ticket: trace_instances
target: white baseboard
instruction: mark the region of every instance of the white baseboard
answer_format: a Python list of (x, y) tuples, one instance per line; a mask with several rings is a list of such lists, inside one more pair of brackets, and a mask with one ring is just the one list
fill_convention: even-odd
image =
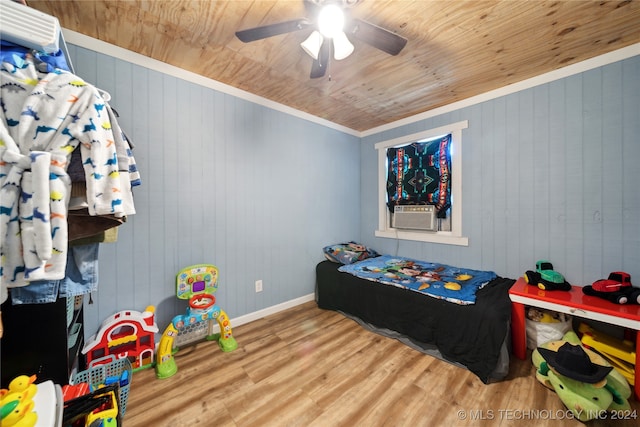
[[(233, 328), (265, 317), (313, 300), (315, 299), (315, 294), (313, 293), (291, 300), (244, 315), (230, 319), (231, 324)], [(219, 333), (219, 325), (216, 323), (213, 328), (214, 333)]]

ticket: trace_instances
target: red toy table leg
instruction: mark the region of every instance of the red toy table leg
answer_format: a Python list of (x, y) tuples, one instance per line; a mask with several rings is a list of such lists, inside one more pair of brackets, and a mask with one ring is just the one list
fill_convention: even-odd
[(512, 340), (513, 352), (516, 357), (523, 360), (526, 358), (526, 338), (525, 315), (525, 308), (523, 303), (512, 302), (512, 316), (511, 323), (512, 333)]

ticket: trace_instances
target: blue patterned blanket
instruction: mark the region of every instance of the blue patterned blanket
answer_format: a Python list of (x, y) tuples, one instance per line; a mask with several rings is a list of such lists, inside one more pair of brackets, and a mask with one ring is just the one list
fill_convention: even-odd
[(476, 299), (476, 291), (498, 276), (493, 271), (482, 271), (460, 268), (442, 264), (432, 263), (407, 258), (385, 255), (378, 257), (372, 258), (339, 267), (339, 271), (346, 272), (358, 277), (411, 290), (454, 303), (464, 305), (474, 304)]

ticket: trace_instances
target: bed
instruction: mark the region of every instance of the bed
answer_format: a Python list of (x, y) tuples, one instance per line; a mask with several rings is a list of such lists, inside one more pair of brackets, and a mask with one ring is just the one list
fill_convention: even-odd
[(343, 264), (325, 259), (316, 266), (316, 302), (319, 308), (337, 311), (353, 319), (366, 328), (378, 333), (395, 338), (420, 351), (467, 369), (479, 377), (485, 384), (503, 379), (509, 372), (509, 356), (511, 307), (508, 290), (516, 280), (496, 276), (475, 292), (475, 302), (466, 304), (458, 304), (444, 299), (423, 294), (412, 289), (386, 284), (355, 276), (347, 272), (338, 271)]

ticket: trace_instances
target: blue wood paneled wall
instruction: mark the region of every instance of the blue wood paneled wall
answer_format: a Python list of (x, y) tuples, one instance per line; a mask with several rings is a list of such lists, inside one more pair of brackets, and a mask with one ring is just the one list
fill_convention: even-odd
[[(220, 268), (220, 286), (216, 295), (218, 304), (232, 318), (250, 313), (313, 293), (315, 281), (315, 266), (323, 257), (321, 249), (328, 244), (359, 237), (360, 207), (358, 196), (360, 153), (359, 138), (180, 79), (71, 44), (70, 55), (77, 75), (111, 94), (110, 104), (120, 113), (119, 123), (135, 144), (134, 154), (142, 177), (142, 186), (133, 189), (137, 213), (119, 228), (118, 242), (100, 245), (99, 289), (91, 304), (85, 306), (86, 336), (94, 334), (104, 319), (120, 310), (144, 310), (149, 304), (156, 307), (158, 328), (162, 331), (175, 315), (185, 313), (186, 303), (175, 298), (175, 276), (178, 270), (191, 264), (212, 263)], [(254, 282), (260, 278), (264, 283), (264, 291), (256, 294)]]
[[(361, 237), (363, 242), (380, 251), (466, 267), (493, 270), (506, 277), (516, 278), (532, 267), (537, 259), (547, 259), (575, 285), (584, 285), (608, 276), (611, 271), (622, 270), (631, 273), (632, 283), (640, 284), (640, 55), (628, 59), (448, 113), (365, 137), (361, 146)], [(401, 241), (374, 237), (377, 221), (377, 155), (375, 143), (456, 122), (468, 119), (469, 127), (463, 131), (463, 234), (469, 237), (469, 247)]]
[[(517, 278), (539, 259), (547, 259), (574, 284), (588, 284), (618, 269), (631, 273), (633, 283), (640, 279), (640, 57), (635, 57), (458, 110), (360, 138), (199, 85), (71, 44), (69, 48), (76, 74), (112, 95), (111, 105), (120, 113), (120, 124), (133, 140), (143, 185), (134, 190), (137, 212), (119, 230), (118, 242), (100, 246), (100, 287), (91, 304), (85, 306), (86, 336), (95, 333), (103, 319), (120, 310), (156, 307), (158, 327), (162, 330), (174, 315), (183, 313), (187, 304), (175, 298), (174, 279), (179, 268), (196, 263), (213, 263), (221, 269), (218, 303), (232, 319), (313, 293), (315, 264), (322, 259), (322, 246), (354, 238), (382, 252), (495, 271), (502, 276)], [(470, 126), (463, 131), (463, 233), (470, 238), (468, 247), (374, 238), (377, 221), (377, 155), (374, 143), (467, 119)], [(254, 281), (264, 280), (264, 292), (255, 294)]]

